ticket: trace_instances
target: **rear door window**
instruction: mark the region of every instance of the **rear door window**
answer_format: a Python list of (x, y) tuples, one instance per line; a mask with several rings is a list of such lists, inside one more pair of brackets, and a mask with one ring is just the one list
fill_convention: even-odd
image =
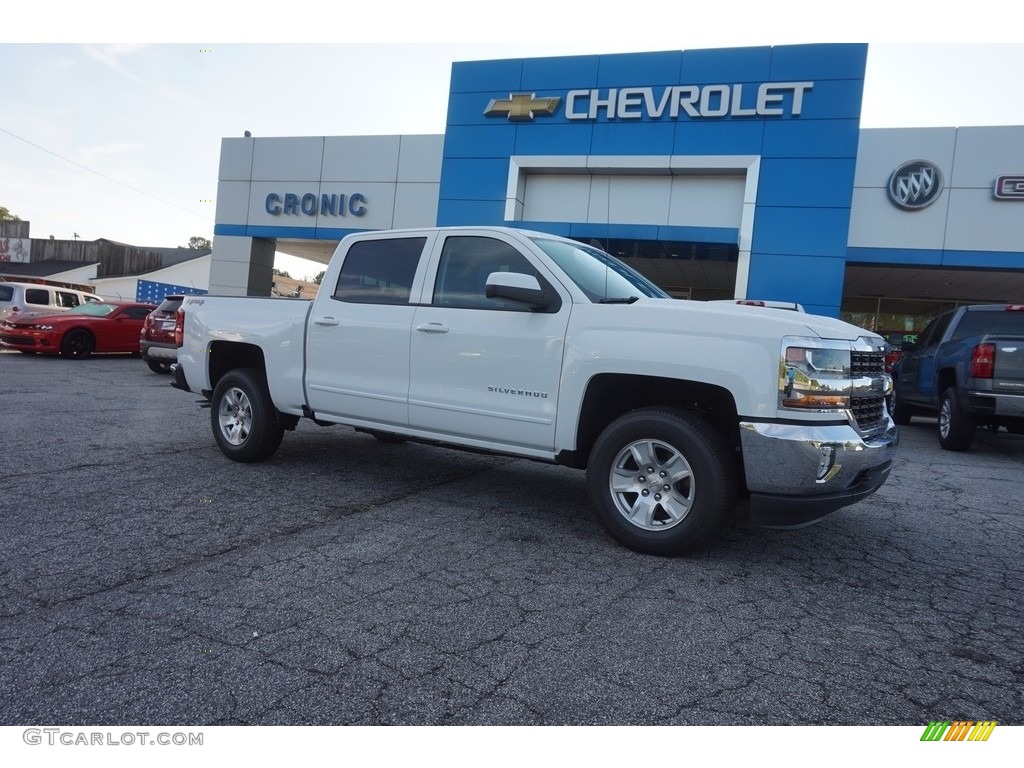
[(25, 302), (28, 304), (44, 306), (50, 306), (50, 294), (48, 290), (42, 289), (29, 288), (25, 290)]
[(355, 243), (348, 249), (332, 298), (346, 302), (378, 304), (408, 304), (412, 285), (426, 240), (425, 237), (365, 240)]

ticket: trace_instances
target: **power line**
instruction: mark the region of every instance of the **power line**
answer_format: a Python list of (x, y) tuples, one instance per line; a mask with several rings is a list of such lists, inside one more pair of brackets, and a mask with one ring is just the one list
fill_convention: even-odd
[(0, 131), (39, 150), (118, 185), (122, 186), (136, 193), (144, 195), (164, 204), (210, 221), (209, 216), (190, 210), (145, 191), (134, 187), (130, 185), (68, 158), (15, 134), (0, 126)]

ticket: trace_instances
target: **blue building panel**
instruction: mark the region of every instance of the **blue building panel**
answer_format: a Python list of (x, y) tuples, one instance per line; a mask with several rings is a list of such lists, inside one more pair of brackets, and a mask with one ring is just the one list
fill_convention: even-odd
[(711, 49), (683, 51), (680, 84), (697, 83), (717, 83), (764, 82), (770, 80), (771, 53), (773, 48), (765, 46), (739, 49)]
[(519, 226), (519, 222), (505, 222), (504, 217), (504, 200), (453, 200), (441, 198), (438, 203), (437, 226), (479, 225), (499, 225), (506, 224)]
[(779, 208), (758, 206), (755, 216), (752, 247), (752, 264), (764, 254), (785, 254), (828, 257), (846, 257), (849, 222), (849, 210), (840, 208)]
[(765, 122), (762, 156), (768, 158), (830, 158), (855, 157), (859, 139), (859, 119), (804, 120), (784, 122)]
[(446, 159), (443, 165), (441, 180), (441, 199), (480, 200), (504, 200), (506, 196), (509, 170), (509, 160), (507, 156), (503, 158), (481, 159)]
[[(838, 314), (846, 253), (867, 45), (842, 44), (682, 51), (459, 63), (453, 69), (438, 216), (438, 224), (516, 224), (585, 239), (630, 239), (737, 243), (737, 228), (591, 224), (584, 222), (506, 222), (504, 218), (510, 155), (586, 157), (648, 155), (686, 157), (761, 157), (750, 261), (751, 296), (800, 301)], [(523, 92), (561, 99), (555, 114), (519, 120), (482, 115), (489, 100)], [(595, 118), (567, 118), (567, 91), (597, 91), (575, 101), (575, 114), (587, 114), (591, 98), (608, 100), (611, 90), (625, 87), (652, 90), (631, 94), (630, 118), (619, 117), (614, 105), (593, 106)], [(814, 293), (793, 289), (793, 274), (814, 277)], [(703, 90), (675, 92), (677, 114), (674, 118), (665, 88), (695, 86)], [(814, 85), (765, 85), (773, 83), (810, 83)], [(800, 97), (799, 115), (793, 108)]]
[(799, 158), (762, 158), (757, 199), (758, 206), (803, 207), (807, 208), (826, 207), (849, 209), (851, 205), (856, 163), (855, 159)]
[(752, 260), (748, 278), (747, 298), (763, 300), (790, 301), (832, 308), (827, 314), (837, 315), (845, 276), (845, 260), (841, 258), (825, 258), (813, 256), (762, 254), (756, 260)]
[(772, 80), (862, 79), (865, 71), (868, 45), (860, 43), (850, 44), (810, 44), (775, 46), (772, 50), (772, 59), (770, 75)]
[(712, 120), (682, 121), (673, 125), (675, 135), (672, 154), (677, 155), (738, 155), (759, 156), (762, 151), (764, 131), (764, 120)]
[(569, 124), (563, 121), (558, 123), (538, 122), (518, 126), (514, 148), (514, 154), (521, 155), (585, 155), (591, 153), (591, 135), (599, 126), (583, 125), (579, 126)]
[(947, 250), (943, 254), (942, 266), (955, 267), (977, 267), (982, 264), (985, 268), (1001, 269), (1024, 269), (1024, 253), (1016, 252), (970, 251)]
[(593, 126), (593, 139), (588, 153), (596, 155), (670, 155), (675, 152), (676, 136), (675, 125), (670, 121), (663, 122), (645, 121), (636, 123), (620, 120), (615, 122), (599, 123)]
[(443, 152), (443, 158), (493, 158), (497, 156), (508, 156), (515, 153), (517, 126), (504, 120), (494, 124), (483, 126), (450, 125), (445, 133)]
[(680, 84), (682, 51), (627, 54), (609, 54), (600, 56), (599, 68), (596, 87), (601, 88), (644, 86), (668, 86)]

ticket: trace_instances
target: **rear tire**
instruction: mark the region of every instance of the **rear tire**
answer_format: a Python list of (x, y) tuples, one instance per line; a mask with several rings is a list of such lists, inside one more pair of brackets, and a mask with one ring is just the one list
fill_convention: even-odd
[(945, 450), (961, 452), (968, 450), (973, 442), (976, 431), (976, 424), (972, 415), (963, 410), (956, 395), (955, 387), (950, 387), (943, 391), (941, 400), (938, 421), (938, 435), (940, 446)]
[(211, 425), (216, 442), (223, 453), (232, 460), (245, 463), (262, 461), (274, 453), (282, 441), (284, 430), (279, 421), (266, 384), (265, 373), (261, 369), (245, 368), (233, 370), (223, 376), (217, 384), (212, 398)]
[(89, 331), (79, 328), (68, 332), (62, 339), (60, 350), (62, 356), (67, 358), (78, 359), (86, 359), (91, 355), (95, 348), (95, 340), (93, 336)]
[(667, 408), (645, 408), (628, 413), (609, 424), (596, 441), (590, 456), (587, 473), (587, 485), (599, 522), (613, 538), (633, 550), (652, 555), (678, 555), (707, 546), (722, 529), (735, 510), (737, 483), (737, 469), (726, 441), (702, 418), (690, 412)]
[(153, 373), (162, 374), (168, 374), (170, 371), (170, 364), (161, 362), (151, 361), (147, 361), (147, 365)]

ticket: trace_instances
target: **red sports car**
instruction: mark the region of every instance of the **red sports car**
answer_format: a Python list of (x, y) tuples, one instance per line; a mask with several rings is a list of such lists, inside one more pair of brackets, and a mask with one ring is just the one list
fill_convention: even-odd
[(155, 309), (155, 305), (131, 302), (104, 302), (84, 303), (67, 312), (49, 315), (38, 315), (21, 319), (9, 316), (0, 327), (0, 345), (30, 354), (60, 354), (65, 357), (83, 359), (95, 352), (139, 353), (140, 349), (140, 331), (148, 314)]

